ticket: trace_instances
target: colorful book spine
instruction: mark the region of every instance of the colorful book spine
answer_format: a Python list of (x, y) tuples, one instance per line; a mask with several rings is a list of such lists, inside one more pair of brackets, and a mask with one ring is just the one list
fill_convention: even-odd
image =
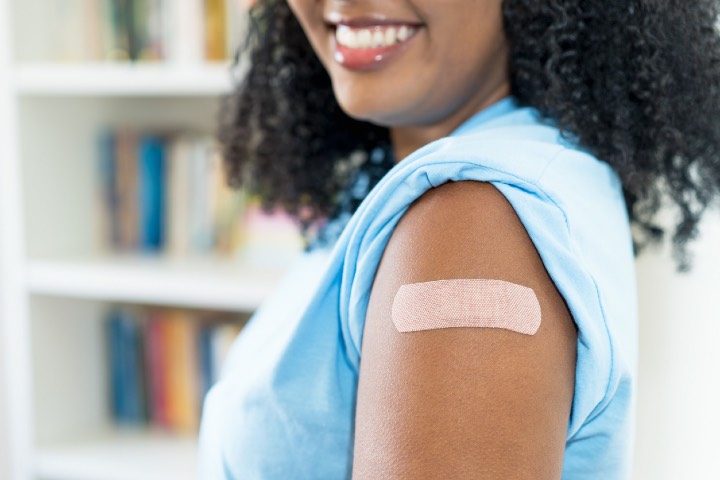
[(238, 251), (241, 246), (243, 231), (243, 213), (246, 209), (248, 196), (244, 190), (229, 188), (221, 154), (217, 148), (213, 148), (211, 154), (211, 161), (215, 167), (214, 183), (211, 187), (215, 197), (212, 215), (214, 223), (213, 227), (215, 234), (215, 248), (218, 253), (229, 256)]
[(150, 413), (149, 418), (153, 424), (164, 429), (168, 429), (172, 427), (168, 413), (168, 398), (166, 372), (168, 368), (172, 368), (172, 363), (168, 363), (169, 357), (166, 351), (164, 324), (162, 313), (158, 311), (154, 311), (149, 314), (147, 326), (145, 352), (148, 386), (147, 390), (149, 397), (147, 401)]
[(166, 180), (168, 184), (166, 190), (168, 194), (166, 222), (167, 240), (167, 252), (175, 256), (186, 256), (190, 251), (190, 236), (189, 213), (191, 209), (191, 200), (189, 194), (191, 180), (190, 171), (190, 160), (191, 142), (186, 136), (182, 135), (170, 140), (168, 166), (166, 173)]
[(164, 43), (164, 21), (163, 17), (164, 11), (164, 3), (168, 1), (178, 1), (176, 0), (146, 0), (149, 4), (146, 22), (146, 36), (145, 41), (137, 59), (148, 61), (159, 61), (165, 59), (165, 50), (166, 46)]
[(257, 265), (283, 266), (302, 251), (304, 245), (296, 220), (282, 211), (266, 212), (260, 208), (258, 199), (249, 197), (244, 189), (230, 187), (219, 148), (208, 136), (195, 133), (168, 134), (150, 131), (140, 132), (128, 126), (101, 131), (97, 141), (100, 225), (103, 229), (101, 236), (110, 249), (126, 252), (168, 253), (177, 257), (198, 254), (217, 254), (240, 258)]
[(163, 47), (162, 42), (162, 31), (163, 25), (162, 18), (163, 8), (161, 0), (132, 0), (131, 7), (131, 17), (129, 37), (130, 41), (130, 58), (135, 61), (154, 61), (161, 60)]
[(170, 63), (195, 64), (229, 60), (240, 44), (247, 27), (248, 19), (242, 1), (234, 0), (54, 0), (48, 4), (47, 18), (52, 19), (42, 26), (48, 40), (42, 42), (43, 54), (53, 61), (166, 61)]
[(138, 154), (139, 170), (139, 194), (140, 248), (146, 251), (160, 251), (164, 245), (165, 205), (165, 179), (166, 147), (164, 138), (150, 134), (144, 134), (140, 137)]
[(117, 170), (116, 153), (117, 149), (115, 132), (109, 129), (105, 129), (100, 135), (98, 141), (98, 167), (100, 206), (100, 219), (104, 242), (113, 248), (120, 248), (120, 235), (119, 231), (117, 183), (116, 176)]
[(104, 54), (103, 41), (102, 20), (103, 16), (101, 0), (80, 0), (82, 3), (82, 12), (81, 16), (82, 26), (82, 40), (84, 55), (83, 57), (85, 61), (95, 61), (103, 59)]
[(180, 65), (197, 64), (203, 62), (203, 37), (204, 33), (203, 10), (203, 0), (164, 1), (163, 10), (163, 43), (165, 47), (165, 59), (168, 63)]
[(206, 395), (214, 383), (215, 379), (213, 375), (214, 361), (214, 355), (212, 339), (213, 337), (213, 329), (204, 326), (199, 329), (199, 341), (200, 373), (201, 373), (200, 377), (202, 397)]
[(123, 335), (121, 321), (116, 311), (112, 311), (109, 315), (107, 325), (107, 331), (110, 371), (110, 389), (111, 411), (114, 419), (118, 422), (122, 422), (126, 416), (124, 381), (125, 370), (123, 366), (123, 345), (122, 341)]
[(188, 319), (186, 313), (179, 311), (171, 311), (166, 323), (167, 333), (167, 361), (171, 359), (173, 367), (167, 371), (168, 413), (170, 422), (175, 430), (182, 432), (191, 432), (197, 429), (199, 421), (199, 411), (198, 402), (199, 398), (197, 356), (195, 329), (194, 323)]
[(227, 24), (226, 13), (226, 0), (204, 0), (205, 27), (204, 31), (205, 49), (205, 61), (224, 61), (227, 57), (227, 34), (226, 30)]
[(118, 207), (118, 226), (120, 241), (120, 247), (124, 250), (132, 250), (137, 247), (139, 235), (138, 228), (138, 206), (139, 202), (138, 187), (137, 142), (137, 135), (135, 131), (129, 128), (121, 128), (116, 131), (116, 187)]
[(191, 152), (191, 176), (192, 182), (190, 186), (191, 210), (190, 214), (191, 244), (194, 250), (200, 252), (206, 252), (211, 251), (214, 241), (214, 237), (212, 221), (212, 192), (209, 180), (213, 173), (212, 168), (213, 166), (208, 157), (207, 144), (200, 138), (196, 138), (193, 143)]
[(126, 61), (131, 59), (132, 52), (131, 37), (131, 0), (105, 0), (103, 5), (105, 10), (104, 16), (106, 23), (106, 27), (109, 33), (104, 36), (105, 40), (105, 58), (114, 61)]
[(219, 379), (219, 373), (228, 351), (244, 324), (231, 317), (219, 322), (217, 318), (199, 315), (183, 310), (159, 308), (146, 309), (122, 307), (113, 307), (108, 313), (106, 325), (109, 365), (111, 411), (114, 419), (119, 425), (144, 425), (181, 433), (192, 433), (198, 430), (203, 399), (211, 387)]
[(144, 423), (146, 418), (144, 380), (141, 362), (141, 354), (142, 334), (136, 319), (131, 312), (124, 309), (114, 309), (110, 314), (108, 327), (111, 369), (112, 411), (118, 423), (126, 425), (138, 425)]

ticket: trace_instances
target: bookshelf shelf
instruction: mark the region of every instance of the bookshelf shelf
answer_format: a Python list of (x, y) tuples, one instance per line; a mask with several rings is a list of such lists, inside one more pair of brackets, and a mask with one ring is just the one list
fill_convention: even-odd
[(15, 70), (14, 84), (18, 94), (28, 96), (213, 96), (225, 93), (230, 90), (231, 78), (229, 63), (219, 63), (195, 65), (180, 65), (176, 66), (159, 63), (154, 63), (109, 63), (29, 63), (18, 65)]
[(26, 282), (29, 293), (92, 300), (112, 301), (234, 311), (250, 312), (259, 306), (280, 279), (285, 270), (277, 266), (265, 267), (239, 263), (230, 259), (172, 260), (162, 258), (101, 257), (72, 260), (33, 260), (28, 263)]
[(196, 478), (197, 442), (194, 437), (144, 432), (109, 432), (79, 441), (35, 449), (34, 472), (38, 479), (49, 480), (188, 480)]

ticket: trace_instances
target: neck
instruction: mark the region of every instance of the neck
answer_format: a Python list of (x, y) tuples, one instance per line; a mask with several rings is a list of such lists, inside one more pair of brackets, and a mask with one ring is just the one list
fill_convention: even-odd
[(504, 98), (510, 93), (509, 84), (503, 83), (494, 91), (475, 102), (469, 102), (441, 121), (432, 124), (412, 126), (404, 126), (390, 127), (389, 133), (397, 163), (416, 150), (433, 141), (447, 136), (468, 119), (474, 115)]

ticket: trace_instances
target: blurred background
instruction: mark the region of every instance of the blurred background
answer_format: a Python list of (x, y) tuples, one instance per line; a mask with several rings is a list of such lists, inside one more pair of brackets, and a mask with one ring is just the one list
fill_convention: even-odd
[[(301, 240), (290, 219), (283, 214), (262, 212), (256, 198), (226, 187), (213, 132), (222, 94), (228, 92), (234, 73), (230, 61), (244, 30), (243, 3), (237, 0), (0, 0), (0, 479), (91, 480), (194, 479), (196, 438), (202, 397), (216, 377), (230, 342), (301, 250)], [(694, 268), (690, 274), (676, 273), (667, 247), (648, 251), (637, 259), (641, 339), (635, 474), (637, 480), (720, 479), (720, 211), (709, 211), (696, 244)]]

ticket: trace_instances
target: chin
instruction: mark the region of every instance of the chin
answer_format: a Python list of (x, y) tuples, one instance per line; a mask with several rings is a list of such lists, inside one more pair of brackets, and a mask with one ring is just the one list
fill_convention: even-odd
[(358, 89), (348, 88), (334, 88), (335, 97), (341, 109), (350, 117), (356, 120), (363, 121), (375, 124), (379, 126), (388, 127), (398, 125), (398, 112), (402, 112), (406, 110), (397, 100), (397, 96), (388, 95), (386, 91), (384, 95), (372, 94), (368, 94), (369, 89), (365, 88), (358, 92)]
[(336, 90), (335, 97), (341, 109), (350, 117), (356, 120), (367, 122), (386, 128), (399, 127), (406, 127), (431, 124), (441, 118), (444, 111), (440, 109), (426, 109), (418, 107), (423, 102), (396, 94), (392, 95), (386, 94), (382, 96), (376, 95), (360, 95), (339, 94)]
[[(356, 120), (382, 125), (381, 120), (382, 115), (378, 115), (378, 112), (371, 108), (366, 104), (359, 104), (350, 102), (350, 103), (338, 101), (341, 108), (348, 116)], [(388, 126), (387, 124), (382, 126)]]
[(390, 105), (377, 102), (372, 103), (355, 101), (344, 101), (338, 98), (338, 103), (341, 109), (350, 117), (356, 120), (370, 123), (384, 127), (390, 127), (403, 125), (402, 120), (398, 118), (397, 112), (402, 110), (399, 106), (396, 110)]

